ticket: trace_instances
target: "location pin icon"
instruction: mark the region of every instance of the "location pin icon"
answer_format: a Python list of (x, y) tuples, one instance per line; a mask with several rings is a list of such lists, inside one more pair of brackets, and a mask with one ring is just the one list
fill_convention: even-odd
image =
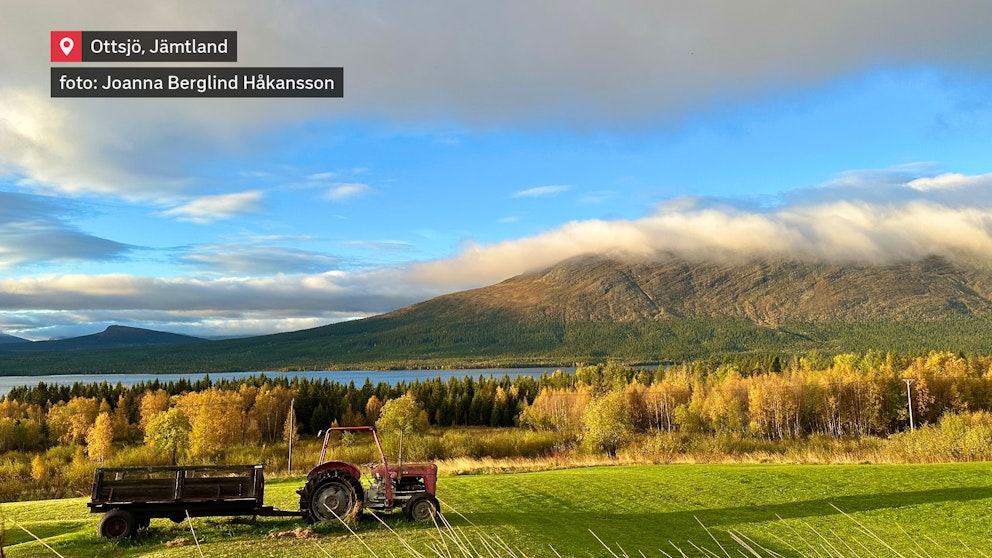
[(50, 60), (55, 63), (70, 62), (81, 62), (84, 48), (83, 35), (82, 31), (52, 30), (50, 33)]

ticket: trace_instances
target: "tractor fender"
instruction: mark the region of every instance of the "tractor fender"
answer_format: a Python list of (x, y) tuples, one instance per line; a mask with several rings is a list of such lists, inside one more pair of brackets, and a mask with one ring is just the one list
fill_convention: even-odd
[(358, 467), (350, 463), (342, 461), (328, 461), (315, 467), (308, 473), (307, 478), (308, 481), (320, 474), (326, 471), (333, 470), (339, 470), (352, 476), (358, 480), (361, 476), (361, 472)]

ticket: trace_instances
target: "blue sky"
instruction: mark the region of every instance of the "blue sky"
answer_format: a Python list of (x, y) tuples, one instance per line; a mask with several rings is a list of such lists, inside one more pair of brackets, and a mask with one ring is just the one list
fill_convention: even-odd
[[(983, 22), (992, 21), (992, 7), (979, 2), (856, 1), (798, 5), (793, 2), (508, 2), (495, 4), (442, 0), (423, 2), (270, 1), (135, 3), (127, 11), (110, 2), (5, 2), (0, 27), (0, 331), (36, 340), (90, 333), (115, 323), (206, 336), (258, 334), (293, 330), (387, 311), (437, 295), (496, 282), (583, 253), (619, 253), (645, 258), (674, 253), (695, 259), (730, 254), (881, 261), (945, 253), (985, 259), (992, 253), (992, 51)], [(48, 97), (48, 34), (51, 29), (132, 30), (237, 29), (240, 65), (251, 66), (344, 66), (345, 99), (52, 99)]]

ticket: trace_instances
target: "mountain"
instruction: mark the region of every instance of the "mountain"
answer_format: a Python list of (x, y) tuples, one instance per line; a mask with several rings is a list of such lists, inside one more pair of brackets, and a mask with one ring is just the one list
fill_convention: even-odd
[[(187, 343), (179, 352), (172, 346), (149, 346), (148, 337), (173, 343), (184, 337), (127, 328), (111, 328), (99, 335), (45, 343), (51, 350), (26, 352), (0, 347), (0, 374), (29, 374), (124, 371), (137, 372), (210, 372), (256, 370), (317, 370), (487, 366), (558, 365), (614, 359), (629, 362), (662, 362), (701, 358), (721, 353), (761, 353), (800, 354), (815, 349), (827, 354), (872, 349), (909, 353), (936, 350), (992, 353), (992, 267), (938, 257), (884, 265), (828, 263), (797, 260), (764, 260), (697, 262), (672, 257), (652, 262), (635, 262), (609, 257), (579, 257), (490, 286), (445, 295), (382, 315), (294, 332), (249, 338)], [(145, 346), (111, 349), (105, 347), (142, 344), (133, 339), (142, 339)], [(98, 350), (57, 350), (102, 347)], [(100, 337), (118, 338), (116, 344)]]
[(30, 342), (29, 340), (14, 336), (6, 334), (0, 333), (0, 344), (26, 343)]
[(992, 316), (992, 269), (972, 264), (960, 264), (935, 256), (919, 261), (884, 265), (819, 263), (798, 261), (692, 262), (678, 258), (649, 263), (591, 256), (570, 259), (541, 271), (518, 276), (492, 286), (442, 296), (386, 315), (398, 317), (410, 314), (439, 317), (482, 312), (507, 312), (523, 320), (549, 319), (567, 322), (624, 322), (678, 318), (737, 318), (769, 326), (788, 321), (819, 322), (873, 320), (877, 319), (926, 320), (966, 316)]
[(89, 349), (109, 349), (195, 343), (205, 340), (189, 336), (132, 327), (112, 325), (108, 327), (102, 332), (85, 336), (55, 340), (26, 343), (6, 344), (0, 347), (0, 351), (73, 351)]

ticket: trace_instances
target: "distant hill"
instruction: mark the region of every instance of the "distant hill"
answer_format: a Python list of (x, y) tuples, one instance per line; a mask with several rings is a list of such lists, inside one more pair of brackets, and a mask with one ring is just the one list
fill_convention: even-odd
[(26, 343), (30, 343), (30, 341), (26, 339), (6, 334), (0, 333), (0, 344)]
[(202, 342), (200, 338), (177, 334), (132, 327), (112, 325), (108, 327), (102, 332), (85, 336), (55, 340), (24, 343), (6, 344), (0, 347), (0, 351), (16, 351), (20, 352), (37, 351), (75, 351), (89, 349), (104, 349), (184, 344)]
[[(147, 344), (137, 348), (105, 349), (115, 344), (88, 337), (48, 342), (51, 352), (0, 351), (0, 374), (27, 374), (124, 371), (141, 372), (192, 372), (467, 366), (559, 365), (613, 359), (631, 362), (662, 362), (707, 357), (715, 353), (768, 352), (795, 354), (815, 349), (828, 353), (874, 349), (914, 352), (936, 349), (992, 353), (992, 268), (934, 257), (919, 261), (880, 265), (815, 263), (798, 260), (721, 262), (695, 262), (673, 257), (655, 262), (633, 262), (607, 257), (580, 257), (486, 287), (445, 295), (379, 316), (283, 334), (217, 341), (189, 342), (180, 350)], [(101, 350), (82, 350), (91, 342)]]

